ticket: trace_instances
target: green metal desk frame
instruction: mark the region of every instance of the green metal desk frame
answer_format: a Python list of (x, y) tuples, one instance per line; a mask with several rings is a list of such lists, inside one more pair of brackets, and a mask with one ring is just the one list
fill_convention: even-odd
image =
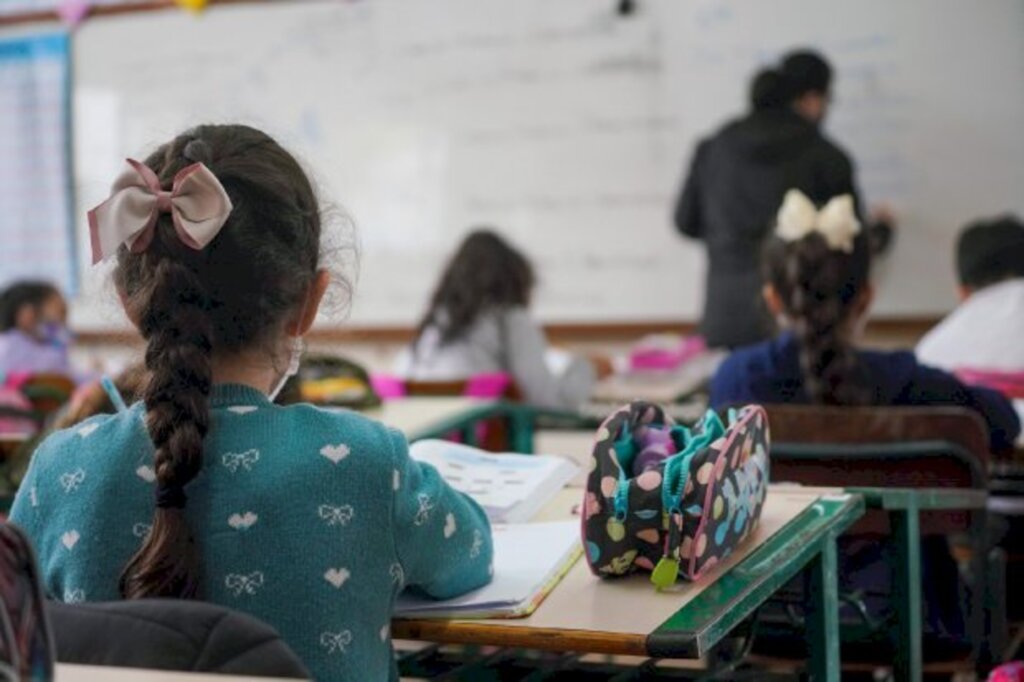
[[(652, 632), (639, 637), (645, 654), (652, 658), (702, 658), (793, 577), (803, 572), (810, 585), (807, 629), (811, 672), (814, 680), (832, 682), (840, 680), (840, 645), (836, 539), (863, 515), (866, 506), (860, 495), (844, 493), (819, 499)], [(399, 638), (468, 645), (497, 645), (516, 648), (563, 650), (565, 640), (555, 631), (546, 634), (533, 632), (528, 628), (487, 625), (475, 628), (470, 621), (439, 627), (431, 622), (396, 621), (392, 630)], [(620, 644), (599, 632), (591, 648), (578, 637), (572, 651), (635, 654), (636, 635), (627, 635)]]
[(866, 503), (859, 494), (848, 494), (840, 496), (823, 497), (731, 570), (721, 577), (648, 637), (648, 655), (661, 658), (700, 657), (707, 653), (756, 609), (767, 601), (792, 578), (804, 570), (809, 583), (807, 633), (809, 644), (809, 671), (815, 681), (838, 681), (840, 677), (840, 643), (838, 613), (837, 538), (863, 515)]
[(848, 492), (856, 493), (864, 497), (867, 507), (888, 512), (892, 536), (896, 549), (892, 598), (894, 602), (897, 644), (893, 672), (896, 680), (920, 681), (923, 675), (922, 630), (922, 610), (920, 512), (930, 510), (968, 510), (985, 508), (987, 496), (985, 491), (973, 489), (939, 488), (906, 489), (901, 488), (847, 488)]
[(410, 441), (432, 438), (440, 438), (452, 433), (459, 433), (463, 443), (476, 444), (476, 427), (480, 422), (492, 419), (505, 419), (510, 427), (511, 451), (524, 454), (533, 454), (535, 424), (539, 418), (554, 419), (572, 425), (583, 427), (592, 425), (593, 420), (586, 419), (575, 413), (534, 407), (516, 403), (500, 401), (496, 402), (483, 402), (478, 406), (408, 435)]

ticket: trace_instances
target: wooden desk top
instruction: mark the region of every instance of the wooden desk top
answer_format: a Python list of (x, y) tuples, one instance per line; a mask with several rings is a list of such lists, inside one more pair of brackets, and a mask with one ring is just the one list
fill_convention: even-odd
[(594, 401), (619, 403), (639, 399), (660, 403), (672, 403), (703, 388), (709, 381), (728, 353), (720, 350), (710, 350), (687, 362), (677, 370), (669, 371), (639, 371), (613, 375), (598, 383), (592, 395)]
[[(698, 583), (681, 583), (672, 591), (656, 592), (645, 574), (604, 581), (592, 575), (583, 561), (579, 562), (532, 615), (526, 618), (502, 620), (400, 620), (392, 623), (395, 638), (447, 643), (460, 643), (645, 656), (701, 656), (807, 563), (820, 549), (820, 541), (852, 524), (863, 512), (863, 500), (834, 489), (807, 491), (796, 489), (771, 490), (754, 539)], [(581, 489), (569, 489), (537, 517), (539, 521), (566, 517), (580, 500)]]
[(443, 431), (450, 422), (455, 430), (458, 423), (471, 419), (496, 408), (498, 402), (464, 397), (412, 397), (387, 401), (380, 407), (364, 411), (365, 416), (378, 420), (401, 431), (411, 440), (438, 431)]

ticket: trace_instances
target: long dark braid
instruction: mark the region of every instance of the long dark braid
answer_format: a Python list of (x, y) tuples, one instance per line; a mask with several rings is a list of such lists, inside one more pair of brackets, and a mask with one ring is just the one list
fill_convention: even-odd
[(773, 237), (766, 246), (765, 257), (766, 281), (770, 282), (781, 299), (787, 317), (800, 347), (800, 361), (805, 391), (812, 402), (822, 404), (862, 404), (869, 401), (869, 394), (854, 378), (857, 366), (857, 356), (851, 341), (852, 317), (858, 297), (868, 283), (871, 253), (864, 235), (857, 235), (852, 253), (831, 249), (820, 234), (812, 233), (800, 240), (789, 242)]
[(230, 354), (268, 344), (281, 335), (286, 317), (298, 310), (317, 273), (320, 245), (320, 217), (313, 188), (294, 158), (261, 131), (243, 126), (203, 126), (183, 134), (154, 153), (145, 162), (157, 175), (163, 188), (170, 188), (175, 175), (190, 164), (201, 161), (215, 174), (231, 198), (234, 207), (220, 234), (204, 249), (195, 252), (178, 239), (170, 214), (159, 215), (152, 244), (138, 254), (121, 247), (114, 279), (146, 343), (145, 362), (150, 378), (143, 392), (147, 428), (155, 448), (156, 506), (150, 532), (122, 572), (120, 587), (125, 598), (198, 596), (201, 559), (186, 518), (186, 488), (202, 471), (204, 440), (210, 425), (209, 402), (212, 380), (212, 359), (215, 351)]

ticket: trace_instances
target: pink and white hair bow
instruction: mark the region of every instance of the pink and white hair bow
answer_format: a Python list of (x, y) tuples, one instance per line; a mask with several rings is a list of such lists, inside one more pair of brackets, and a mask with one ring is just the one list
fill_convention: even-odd
[(179, 239), (190, 248), (200, 250), (206, 247), (220, 231), (233, 208), (230, 199), (217, 177), (203, 163), (195, 163), (183, 169), (174, 177), (171, 191), (163, 190), (155, 173), (147, 166), (133, 159), (127, 159), (127, 166), (114, 183), (110, 198), (88, 212), (93, 265), (113, 255), (122, 244), (127, 244), (130, 250), (137, 253), (145, 250), (152, 241), (158, 215), (162, 212), (170, 213)]

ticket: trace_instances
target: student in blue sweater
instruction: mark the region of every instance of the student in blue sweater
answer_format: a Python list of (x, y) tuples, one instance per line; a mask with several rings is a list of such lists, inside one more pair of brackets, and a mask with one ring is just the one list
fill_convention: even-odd
[(492, 568), (491, 534), (485, 515), (475, 503), (448, 487), (432, 467), (411, 461), (402, 435), (357, 414), (328, 412), (305, 405), (278, 407), (270, 401), (299, 363), (302, 336), (310, 328), (330, 278), (322, 268), (320, 211), (311, 184), (293, 157), (262, 132), (243, 126), (200, 126), (163, 145), (142, 164), (130, 160), (108, 200), (89, 213), (94, 262), (116, 254), (115, 283), (127, 313), (146, 341), (145, 364), (151, 376), (140, 402), (114, 415), (99, 416), (48, 438), (37, 450), (10, 515), (34, 540), (48, 593), (67, 602), (162, 597), (202, 599), (246, 611), (274, 625), (320, 680), (398, 679), (388, 632), (395, 598), (405, 588), (442, 599), (487, 584)]
[(784, 331), (774, 339), (737, 350), (721, 365), (711, 384), (711, 403), (716, 408), (743, 402), (860, 405), (960, 405), (977, 411), (987, 422), (993, 449), (1011, 448), (1021, 426), (1010, 402), (995, 391), (967, 386), (943, 371), (918, 364), (912, 351), (884, 352), (857, 350), (856, 345), (874, 295), (870, 280), (870, 247), (855, 214), (850, 195), (833, 198), (820, 212), (799, 190), (789, 191), (779, 211), (775, 232), (764, 250), (764, 300)]

